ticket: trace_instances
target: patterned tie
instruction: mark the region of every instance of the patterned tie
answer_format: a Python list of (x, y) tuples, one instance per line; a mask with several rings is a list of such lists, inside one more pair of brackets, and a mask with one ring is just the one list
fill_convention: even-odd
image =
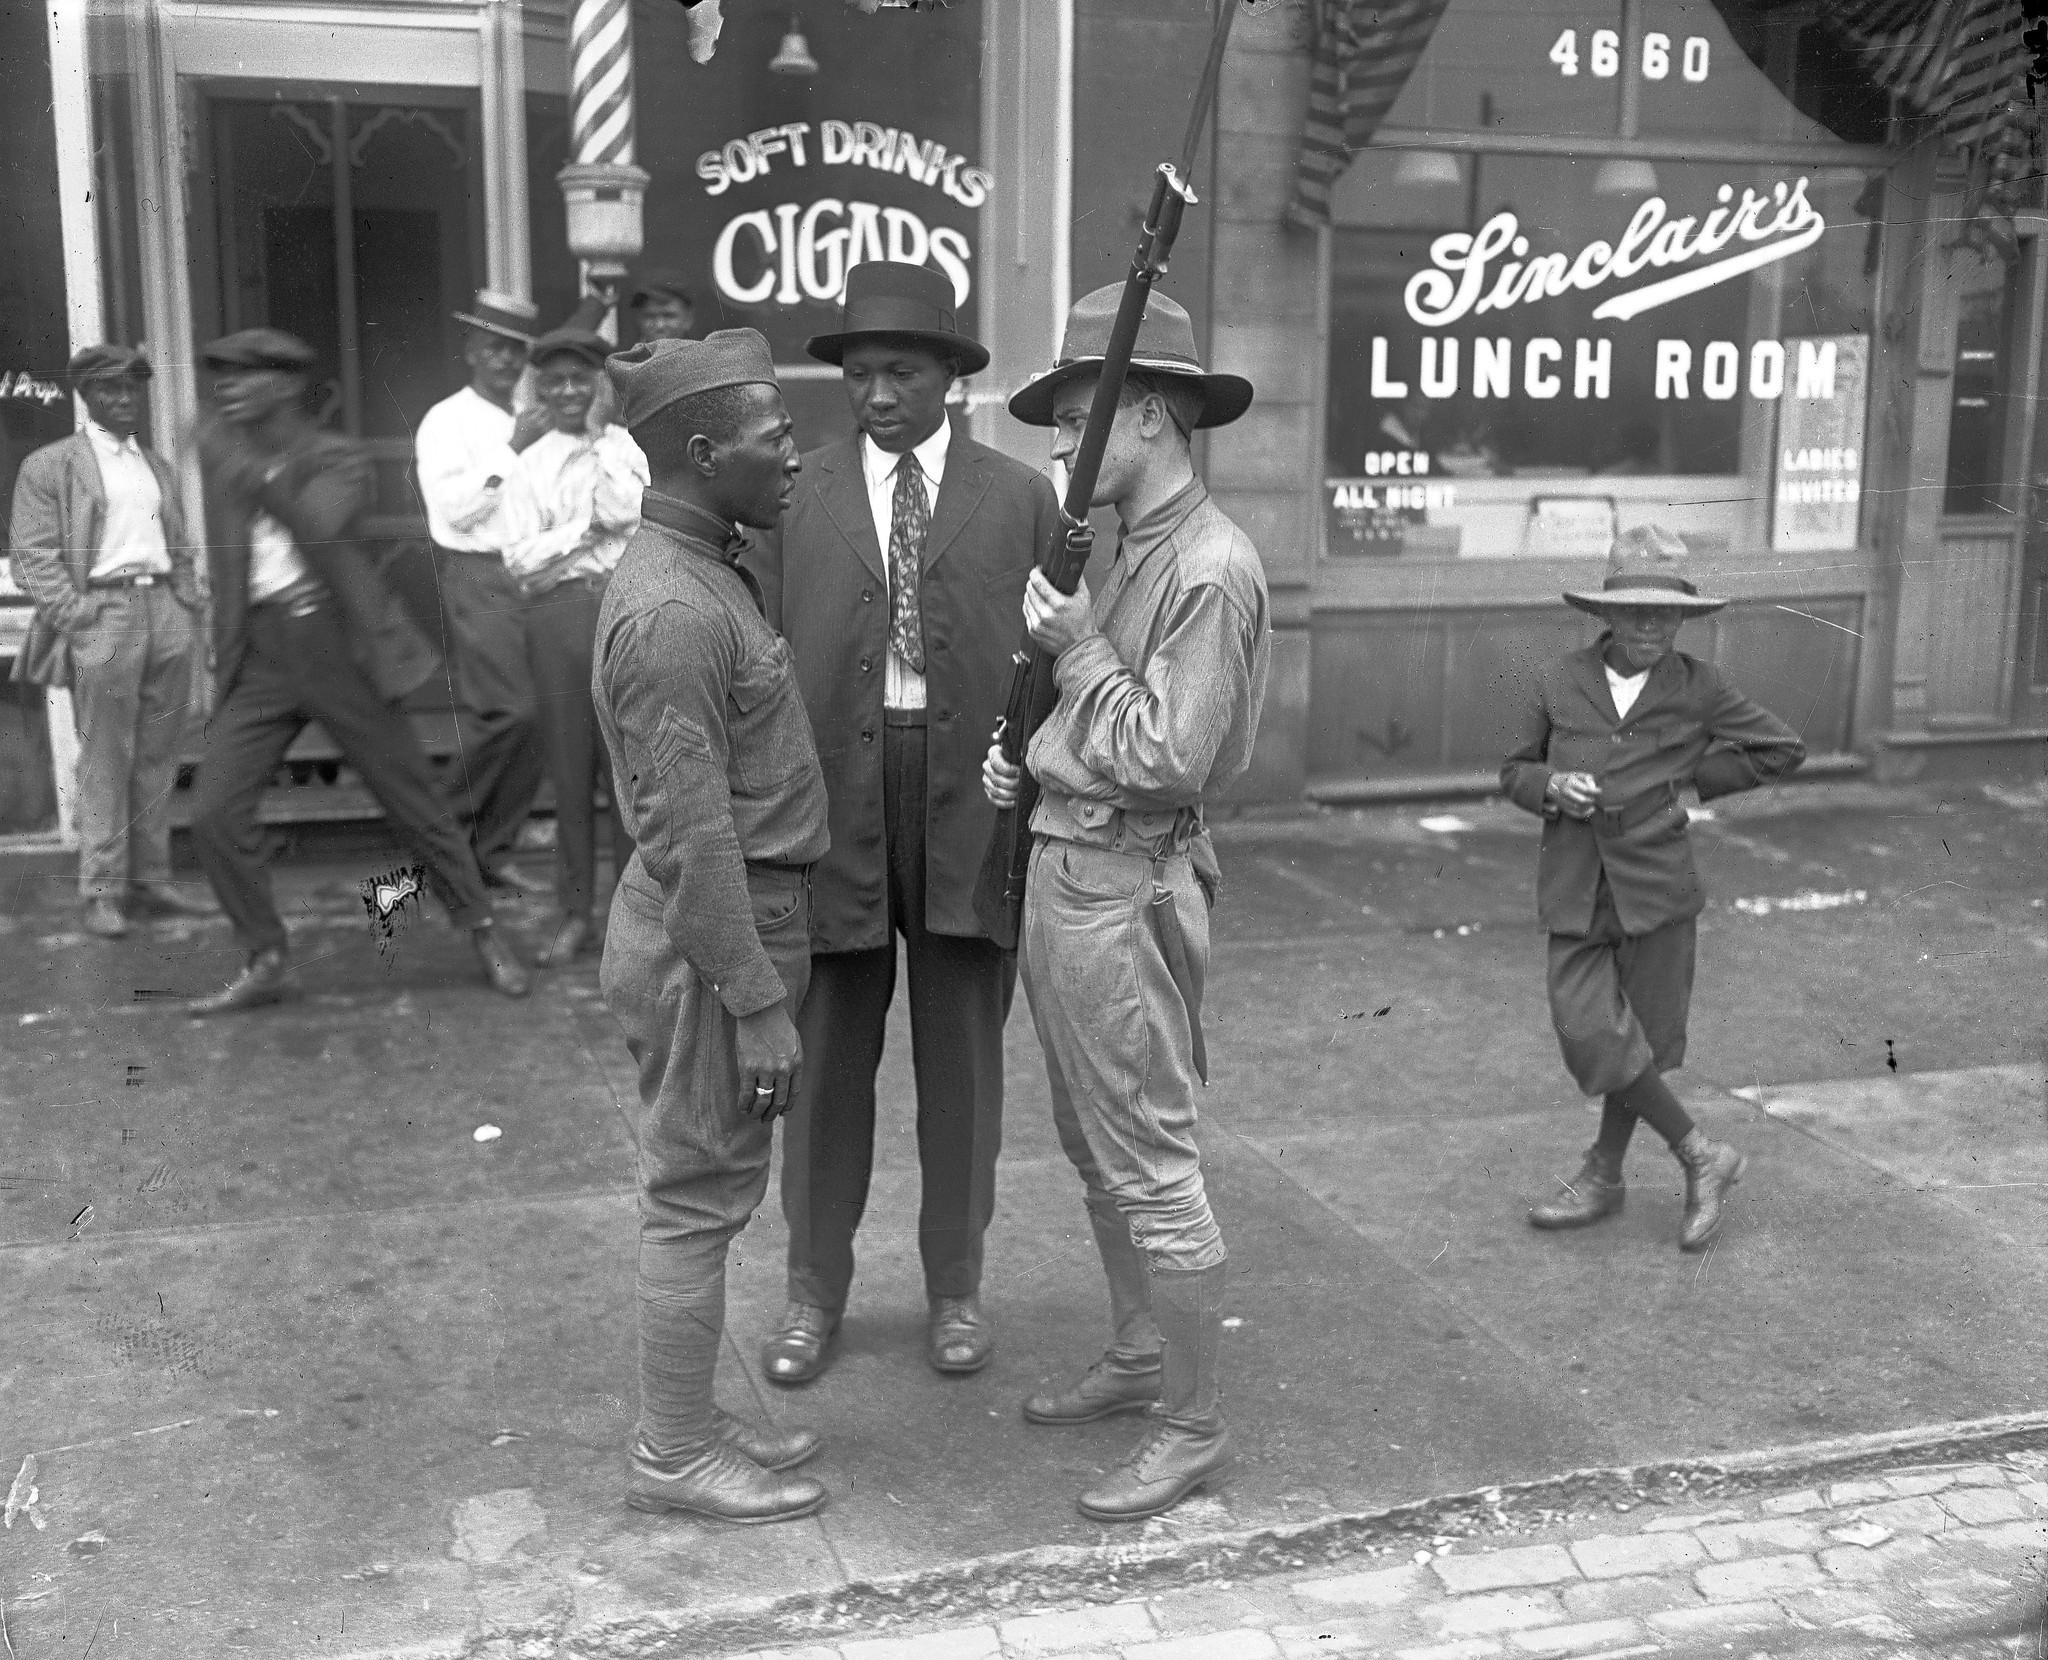
[(897, 463), (889, 551), (891, 594), (891, 647), (918, 675), (924, 672), (920, 603), (921, 559), (929, 533), (930, 515), (922, 470), (914, 452), (905, 451)]

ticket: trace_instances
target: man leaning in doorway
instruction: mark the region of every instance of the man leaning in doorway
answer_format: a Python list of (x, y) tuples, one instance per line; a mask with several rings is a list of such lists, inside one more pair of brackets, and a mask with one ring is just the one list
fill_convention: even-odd
[(985, 936), (971, 898), (995, 816), (976, 784), (983, 745), (1000, 718), (1025, 582), (1059, 520), (1051, 485), (1026, 466), (951, 429), (944, 400), (955, 378), (986, 367), (988, 351), (956, 330), (952, 284), (939, 272), (903, 263), (867, 262), (850, 271), (840, 331), (809, 341), (810, 355), (839, 367), (859, 433), (808, 455), (779, 543), (764, 538), (757, 563), (772, 620), (786, 635), (825, 770), (833, 848), (815, 872), (812, 976), (798, 1026), (811, 1059), (785, 1141), (782, 1196), (789, 1231), (788, 1314), (762, 1351), (763, 1374), (779, 1384), (803, 1384), (821, 1373), (854, 1276), (854, 1237), (868, 1198), (876, 1128), (876, 1078), (897, 977), (897, 935), (905, 943), (921, 1186), (918, 1240), (928, 1300), (927, 1359), (941, 1373), (975, 1373), (991, 1358), (994, 1332), (980, 1301), (984, 1234), (992, 1215), (1003, 1106), (1003, 1034), (1015, 986), (1015, 957)]
[(111, 939), (127, 932), (124, 903), (132, 894), (171, 914), (212, 915), (212, 904), (182, 892), (169, 880), (170, 806), (191, 689), (199, 596), (170, 466), (137, 438), (151, 367), (141, 352), (118, 344), (80, 350), (69, 363), (69, 380), (89, 415), (80, 433), (37, 450), (22, 463), (13, 494), (10, 541), (15, 576), (36, 607), (13, 677), (70, 690), (80, 745), (76, 771), (80, 890), (87, 932)]
[(455, 710), (459, 751), (449, 771), (459, 814), (489, 885), (538, 895), (546, 885), (521, 873), (511, 859), (515, 840), (537, 794), (545, 768), (524, 628), (524, 601), (503, 560), (503, 493), (520, 454), (550, 430), (553, 419), (539, 403), (514, 413), (514, 397), (536, 332), (536, 311), (528, 303), (480, 290), (472, 310), (453, 314), (465, 327), (463, 353), (470, 377), (464, 388), (434, 406), (420, 422), (415, 441), (418, 481), (434, 546), (434, 562), (448, 638), (443, 642)]

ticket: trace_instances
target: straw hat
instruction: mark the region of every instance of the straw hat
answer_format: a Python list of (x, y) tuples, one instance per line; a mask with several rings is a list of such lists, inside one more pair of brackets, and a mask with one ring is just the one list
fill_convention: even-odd
[(1599, 591), (1565, 591), (1563, 598), (1578, 609), (1597, 615), (1612, 606), (1675, 608), (1691, 616), (1707, 615), (1727, 605), (1727, 600), (1702, 597), (1687, 573), (1689, 561), (1685, 540), (1660, 526), (1649, 524), (1632, 527), (1614, 539), (1609, 552), (1606, 577)]

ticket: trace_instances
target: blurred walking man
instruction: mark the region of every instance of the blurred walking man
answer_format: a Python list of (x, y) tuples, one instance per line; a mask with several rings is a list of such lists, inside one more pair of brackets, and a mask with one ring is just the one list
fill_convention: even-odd
[(86, 931), (109, 939), (127, 932), (124, 903), (133, 895), (173, 914), (211, 915), (216, 908), (197, 895), (186, 896), (169, 880), (170, 799), (185, 731), (200, 601), (173, 474), (164, 459), (137, 439), (151, 367), (141, 352), (114, 344), (82, 349), (69, 364), (69, 380), (89, 413), (80, 433), (31, 453), (16, 476), (9, 542), (17, 580), (36, 606), (14, 678), (70, 689), (80, 747), (76, 770), (80, 889)]
[(500, 506), (518, 455), (552, 428), (548, 409), (536, 404), (515, 415), (513, 401), (536, 330), (532, 305), (480, 290), (472, 310), (453, 314), (465, 325), (464, 360), (471, 374), (467, 386), (429, 409), (415, 436), (417, 476), (432, 539), (438, 587), (450, 637), (445, 644), (460, 749), (450, 774), (460, 817), (489, 885), (537, 895), (546, 889), (510, 862), (516, 836), (531, 808), (544, 772), (533, 683), (527, 657), (522, 595), (503, 562)]
[(897, 979), (897, 936), (905, 942), (921, 1181), (918, 1240), (928, 1302), (927, 1359), (941, 1373), (975, 1373), (992, 1357), (994, 1331), (980, 1300), (984, 1234), (992, 1215), (1003, 1112), (1003, 1035), (1015, 986), (1015, 957), (987, 938), (971, 907), (976, 876), (996, 821), (976, 782), (985, 736), (999, 721), (1025, 580), (1058, 522), (1058, 502), (1040, 474), (952, 429), (944, 402), (954, 378), (984, 368), (988, 352), (955, 329), (951, 283), (936, 270), (872, 261), (852, 268), (840, 331), (809, 342), (810, 355), (839, 366), (860, 433), (809, 455), (780, 540), (766, 539), (757, 558), (771, 620), (787, 635), (826, 776), (833, 848), (816, 873), (811, 987), (798, 1019), (811, 1064), (786, 1136), (781, 1192), (790, 1235), (787, 1315), (762, 1352), (765, 1377), (798, 1385), (821, 1374), (854, 1277), (854, 1238), (867, 1204), (876, 1130), (876, 1076)]
[[(1119, 548), (1101, 596), (1063, 596), (1037, 571), (1026, 590), (1025, 621), (1035, 643), (1056, 656), (1057, 705), (1028, 748), (1026, 763), (1041, 787), (1022, 922), (1021, 969), (1048, 1069), (1056, 1128), (1077, 1171), (1109, 1286), (1115, 1334), (1110, 1350), (1073, 1384), (1025, 1402), (1028, 1421), (1066, 1426), (1149, 1405), (1152, 1427), (1130, 1454), (1078, 1500), (1083, 1514), (1100, 1522), (1147, 1519), (1226, 1474), (1234, 1454), (1220, 1411), (1217, 1376), (1227, 1252), (1205, 1194), (1195, 1137), (1197, 1085), (1208, 1077), (1199, 1015), (1217, 870), (1201, 809), (1249, 765), (1271, 652), (1268, 601), (1258, 552), (1214, 505), (1190, 464), (1190, 432), (1235, 421), (1253, 398), (1248, 381), (1201, 370), (1187, 313), (1155, 292), (1141, 326), (1093, 500), (1120, 517)], [(1058, 366), (1011, 397), (1009, 410), (1027, 424), (1056, 426), (1055, 459), (1077, 451), (1122, 290), (1121, 283), (1089, 294), (1070, 313)], [(990, 748), (984, 786), (999, 807), (1013, 803), (1021, 774)]]
[(262, 790), (305, 724), (317, 719), (379, 802), (458, 928), (466, 931), (489, 984), (505, 996), (525, 996), (528, 975), (496, 933), (482, 876), (399, 703), (435, 671), (432, 651), (354, 539), (357, 520), (373, 500), (372, 463), (359, 445), (314, 426), (303, 409), (310, 347), (287, 333), (252, 328), (215, 341), (201, 355), (214, 374), (213, 407), (196, 430), (205, 486), (217, 697), (194, 790), (192, 833), (202, 866), (248, 954), (246, 966), (222, 992), (191, 1002), (188, 1012), (201, 1017), (274, 1003), (287, 994), (287, 933), (274, 901), (257, 813)]
[(827, 1496), (819, 1482), (784, 1473), (816, 1452), (815, 1434), (746, 1425), (715, 1406), (712, 1383), (723, 1331), (727, 1248), (765, 1197), (774, 1122), (793, 1102), (803, 1056), (793, 1020), (809, 977), (809, 869), (828, 849), (825, 788), (785, 644), (764, 619), (758, 585), (738, 562), (743, 527), (772, 528), (786, 509), (800, 462), (765, 338), (735, 329), (699, 342), (645, 342), (607, 362), (623, 417), (651, 469), (641, 520), (600, 605), (593, 690), (618, 793), (637, 847), (613, 895), (600, 983), (638, 1069), (640, 1415), (626, 1497), (634, 1508), (767, 1523), (810, 1514)]

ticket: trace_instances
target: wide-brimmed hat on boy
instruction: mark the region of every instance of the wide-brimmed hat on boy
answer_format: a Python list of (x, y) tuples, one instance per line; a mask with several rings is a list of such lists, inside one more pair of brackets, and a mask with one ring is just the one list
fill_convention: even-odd
[(514, 340), (529, 346), (539, 332), (537, 309), (528, 302), (480, 288), (470, 309), (452, 312), (453, 318), (467, 326)]
[(1632, 527), (1615, 538), (1609, 551), (1606, 577), (1599, 591), (1566, 591), (1562, 597), (1576, 608), (1598, 616), (1611, 606), (1678, 609), (1693, 617), (1720, 610), (1728, 600), (1701, 596), (1689, 574), (1688, 547), (1682, 538), (1660, 526), (1648, 524)]
[(943, 357), (956, 359), (962, 376), (975, 374), (987, 366), (991, 354), (978, 342), (958, 331), (951, 279), (926, 267), (888, 261), (868, 261), (853, 266), (847, 274), (840, 330), (809, 339), (806, 349), (814, 359), (840, 365), (847, 349), (865, 340), (880, 338), (912, 340)]
[[(1152, 292), (1131, 353), (1130, 370), (1150, 375), (1186, 378), (1200, 385), (1204, 406), (1194, 424), (1198, 428), (1223, 426), (1241, 417), (1253, 402), (1253, 384), (1239, 375), (1204, 372), (1197, 353), (1192, 322), (1184, 308), (1163, 293)], [(1083, 297), (1071, 308), (1056, 366), (1025, 385), (1008, 402), (1009, 413), (1026, 424), (1044, 427), (1054, 426), (1053, 399), (1062, 385), (1100, 369), (1125, 286), (1120, 283), (1103, 287)]]

